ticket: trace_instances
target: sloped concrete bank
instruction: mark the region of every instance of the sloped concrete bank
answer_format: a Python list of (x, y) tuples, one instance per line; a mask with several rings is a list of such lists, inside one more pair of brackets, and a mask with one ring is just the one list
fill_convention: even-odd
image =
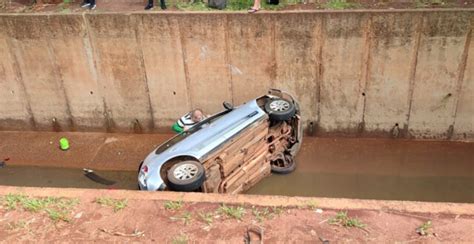
[(474, 139), (474, 60), (472, 40), (473, 9), (450, 9), (444, 10), (407, 10), (270, 12), (251, 15), (240, 12), (186, 13), (178, 12), (156, 13), (12, 14), (0, 14), (0, 130), (91, 131), (151, 132), (166, 130), (175, 119), (192, 108), (199, 107), (210, 113), (218, 111), (224, 99), (239, 104), (263, 93), (270, 87), (285, 89), (295, 94), (300, 99), (307, 129), (318, 135), (372, 136), (466, 140)]

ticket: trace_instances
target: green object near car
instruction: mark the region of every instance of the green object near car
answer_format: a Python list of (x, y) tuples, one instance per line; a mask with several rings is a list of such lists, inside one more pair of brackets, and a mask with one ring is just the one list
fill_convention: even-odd
[(60, 144), (60, 149), (64, 151), (69, 149), (70, 145), (69, 146), (69, 142), (67, 138), (61, 138), (59, 142)]

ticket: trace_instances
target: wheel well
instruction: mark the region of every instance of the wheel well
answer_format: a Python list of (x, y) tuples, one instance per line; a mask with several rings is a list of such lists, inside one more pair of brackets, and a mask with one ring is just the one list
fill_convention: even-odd
[(168, 161), (163, 164), (160, 170), (160, 175), (166, 185), (168, 185), (167, 173), (170, 168), (174, 166), (173, 165), (179, 162), (190, 160), (199, 162), (199, 160), (194, 157), (190, 156), (182, 155), (184, 156), (178, 156), (168, 160)]

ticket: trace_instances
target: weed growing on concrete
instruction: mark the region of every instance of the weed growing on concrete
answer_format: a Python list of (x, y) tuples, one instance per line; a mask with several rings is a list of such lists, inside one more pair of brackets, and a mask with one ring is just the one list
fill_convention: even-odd
[(200, 213), (199, 214), (200, 220), (201, 220), (209, 226), (212, 225), (213, 221), (213, 213), (206, 213), (202, 212)]
[(172, 243), (173, 244), (187, 244), (188, 242), (188, 238), (185, 234), (181, 233), (180, 235), (173, 238)]
[(363, 229), (366, 225), (356, 218), (352, 218), (348, 217), (347, 212), (345, 212), (341, 211), (337, 213), (335, 217), (329, 219), (329, 223), (335, 225), (343, 226), (344, 227), (354, 227), (361, 228)]
[(227, 217), (236, 219), (240, 221), (242, 219), (246, 212), (244, 208), (240, 206), (238, 207), (229, 207), (224, 204), (223, 204), (219, 207), (218, 212), (220, 212), (222, 214), (227, 216)]
[(426, 221), (428, 222), (425, 222), (420, 226), (416, 229), (416, 231), (419, 235), (424, 236), (426, 236), (432, 234), (432, 222), (430, 221)]
[(346, 1), (348, 0), (330, 0), (325, 4), (325, 8), (332, 9), (337, 9), (339, 10), (352, 8), (356, 7), (356, 4), (348, 2)]
[(192, 214), (189, 212), (184, 212), (182, 215), (178, 216), (176, 216), (170, 217), (171, 220), (176, 221), (180, 220), (184, 222), (182, 223), (186, 225), (189, 224), (191, 222), (192, 218)]
[(168, 210), (178, 210), (182, 208), (183, 207), (183, 203), (180, 199), (179, 201), (166, 201), (164, 205), (165, 209)]
[(126, 199), (114, 199), (107, 197), (100, 197), (95, 199), (95, 202), (101, 205), (102, 206), (108, 206), (113, 208), (115, 213), (125, 208), (128, 204), (128, 200)]

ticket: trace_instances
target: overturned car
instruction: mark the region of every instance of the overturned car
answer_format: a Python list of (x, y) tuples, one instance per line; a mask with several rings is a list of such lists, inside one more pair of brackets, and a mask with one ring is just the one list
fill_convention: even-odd
[(282, 174), (292, 172), (296, 166), (294, 158), (301, 145), (303, 137), (299, 104), (289, 93), (271, 88), (268, 94), (257, 98), (235, 108), (230, 103), (224, 103), (224, 111), (211, 116), (165, 142), (147, 156), (140, 165), (138, 175), (139, 189), (153, 191), (162, 190), (212, 192), (217, 193), (238, 193), (246, 191), (272, 172)]

